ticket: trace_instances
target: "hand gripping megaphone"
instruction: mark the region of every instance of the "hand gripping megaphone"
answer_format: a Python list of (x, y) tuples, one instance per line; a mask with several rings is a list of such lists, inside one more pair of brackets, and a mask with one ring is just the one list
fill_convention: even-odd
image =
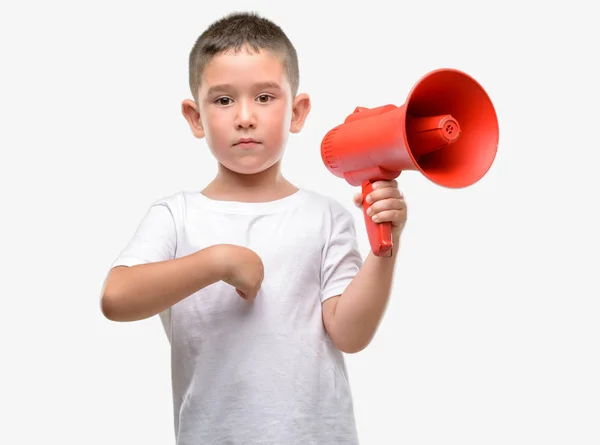
[(496, 156), (499, 138), (498, 120), (493, 104), (481, 85), (468, 75), (460, 71), (452, 69), (438, 69), (423, 76), (412, 88), (405, 103), (400, 106), (388, 105), (372, 108), (358, 107), (345, 119), (344, 123), (330, 130), (323, 139), (321, 145), (321, 157), (327, 169), (336, 176), (345, 179), (350, 185), (362, 187), (364, 217), (371, 249), (376, 256), (390, 256), (393, 246), (390, 222), (376, 223), (367, 215), (369, 205), (365, 200), (375, 181), (396, 179), (404, 170), (417, 170), (435, 184), (449, 188), (462, 188), (473, 184), (481, 179), (489, 170)]

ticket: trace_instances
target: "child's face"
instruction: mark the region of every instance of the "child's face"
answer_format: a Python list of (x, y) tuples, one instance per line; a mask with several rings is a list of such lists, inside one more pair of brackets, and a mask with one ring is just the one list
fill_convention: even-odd
[(270, 52), (263, 50), (258, 53), (253, 53), (244, 50), (237, 52), (232, 51), (215, 57), (205, 68), (198, 94), (197, 119), (190, 119), (190, 110), (186, 113), (184, 102), (184, 111), (196, 137), (206, 137), (207, 143), (217, 160), (230, 170), (243, 174), (253, 174), (261, 172), (272, 166), (281, 159), (290, 131), (296, 132), (300, 131), (310, 107), (308, 96), (304, 95), (293, 98), (284, 67), (280, 60)]

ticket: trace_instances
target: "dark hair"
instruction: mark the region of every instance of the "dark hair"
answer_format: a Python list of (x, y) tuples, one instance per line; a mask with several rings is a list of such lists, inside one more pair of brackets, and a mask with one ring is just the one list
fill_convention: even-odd
[(189, 55), (189, 84), (193, 97), (197, 102), (197, 93), (200, 86), (202, 73), (206, 65), (213, 57), (231, 49), (238, 51), (245, 45), (257, 52), (264, 49), (268, 50), (281, 57), (292, 91), (293, 97), (297, 94), (299, 82), (299, 70), (296, 50), (291, 42), (281, 28), (270, 20), (260, 16), (253, 12), (234, 12), (212, 23), (199, 37), (195, 43)]

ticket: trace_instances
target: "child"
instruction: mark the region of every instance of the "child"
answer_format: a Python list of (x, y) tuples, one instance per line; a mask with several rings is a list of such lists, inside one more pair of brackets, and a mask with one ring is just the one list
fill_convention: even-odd
[[(195, 137), (204, 139), (218, 163), (218, 174), (202, 192), (181, 192), (154, 202), (108, 275), (101, 300), (103, 314), (112, 321), (134, 321), (159, 314), (171, 346), (172, 378), (175, 432), (177, 445), (211, 444), (349, 445), (358, 443), (351, 395), (343, 355), (364, 349), (373, 337), (388, 301), (397, 251), (387, 258), (370, 255), (364, 263), (357, 249), (353, 216), (341, 204), (316, 192), (297, 188), (282, 176), (280, 164), (289, 132), (300, 132), (311, 107), (307, 94), (297, 94), (299, 79), (296, 51), (279, 26), (255, 14), (235, 13), (216, 21), (202, 34), (191, 51), (189, 62), (191, 90), (194, 100), (185, 100), (181, 109)], [(376, 220), (392, 222), (394, 242), (397, 246), (406, 218), (406, 206), (395, 181), (381, 182), (371, 196)], [(360, 207), (362, 201), (358, 193), (353, 202)]]

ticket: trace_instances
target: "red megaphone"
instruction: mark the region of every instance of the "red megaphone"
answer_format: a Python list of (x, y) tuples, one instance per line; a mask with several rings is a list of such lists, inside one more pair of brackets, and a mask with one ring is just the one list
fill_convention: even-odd
[(322, 160), (329, 171), (354, 186), (362, 186), (364, 216), (372, 252), (378, 256), (390, 256), (393, 246), (390, 222), (374, 223), (366, 212), (370, 206), (365, 200), (375, 181), (396, 179), (403, 170), (417, 170), (434, 183), (449, 188), (460, 188), (474, 184), (486, 174), (495, 159), (499, 138), (497, 115), (490, 99), (485, 91), (473, 78), (462, 72), (452, 69), (440, 69), (428, 73), (420, 79), (410, 92), (404, 106), (387, 105), (371, 109), (359, 107), (340, 125), (329, 131), (324, 138), (321, 145)]

